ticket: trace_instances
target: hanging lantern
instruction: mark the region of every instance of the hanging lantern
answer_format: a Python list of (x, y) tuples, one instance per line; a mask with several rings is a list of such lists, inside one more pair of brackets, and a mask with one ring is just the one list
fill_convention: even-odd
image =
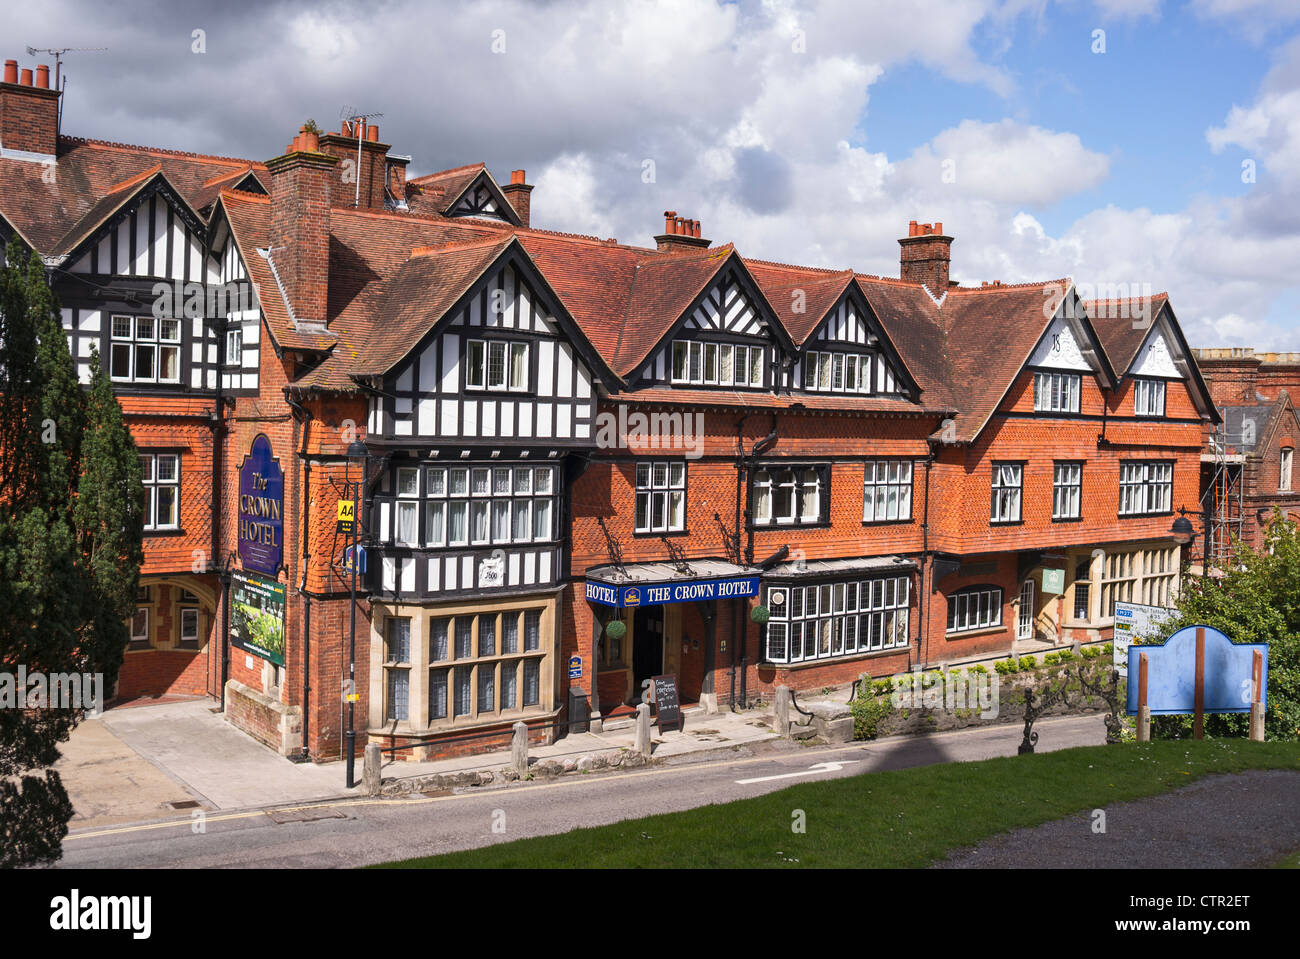
[(619, 619), (616, 619), (609, 622), (605, 627), (605, 633), (609, 638), (617, 640), (622, 639), (626, 634), (627, 628), (625, 622)]
[(751, 610), (750, 617), (753, 622), (760, 625), (767, 623), (770, 617), (770, 612), (768, 607), (763, 605), (756, 605)]

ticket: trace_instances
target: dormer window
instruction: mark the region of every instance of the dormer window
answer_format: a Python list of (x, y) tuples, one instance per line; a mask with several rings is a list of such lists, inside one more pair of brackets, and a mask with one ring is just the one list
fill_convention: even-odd
[(467, 347), (465, 384), (467, 389), (522, 391), (528, 390), (528, 342), (493, 339), (495, 340), (469, 340)]
[(1137, 379), (1134, 384), (1134, 411), (1136, 416), (1163, 417), (1165, 412), (1166, 384), (1164, 380), (1157, 380)]
[(1034, 410), (1041, 412), (1064, 413), (1078, 413), (1080, 409), (1080, 399), (1081, 379), (1080, 374), (1056, 372), (1036, 372), (1034, 376)]
[(895, 388), (892, 372), (886, 364), (878, 364), (872, 354), (833, 352), (807, 352), (802, 359), (803, 379), (803, 388), (810, 391), (829, 392), (873, 393), (873, 366), (881, 366), (881, 387), (884, 392), (893, 392)]
[(705, 342), (693, 340), (677, 340), (673, 342), (671, 380), (673, 384), (757, 387), (763, 387), (764, 347), (756, 345)]

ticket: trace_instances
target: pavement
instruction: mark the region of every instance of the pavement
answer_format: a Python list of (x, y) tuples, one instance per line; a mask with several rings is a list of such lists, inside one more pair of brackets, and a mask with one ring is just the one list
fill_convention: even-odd
[[(292, 763), (228, 724), (209, 699), (198, 699), (110, 710), (79, 725), (63, 748), (63, 759), (56, 765), (76, 810), (70, 828), (81, 829), (174, 816), (178, 809), (228, 810), (269, 807), (358, 796), (358, 789), (346, 789), (344, 763)], [(662, 733), (652, 726), (652, 755), (657, 761), (671, 761), (776, 739), (768, 726), (770, 715), (760, 711), (708, 715), (701, 709), (687, 709), (683, 730)], [(530, 758), (561, 760), (634, 747), (636, 723), (630, 719), (607, 722), (604, 733), (571, 734), (550, 745), (530, 746)], [(473, 770), (498, 770), (508, 765), (510, 753), (506, 751), (425, 762), (386, 758), (381, 772), (386, 781)], [(355, 774), (359, 782), (362, 762), (358, 758)]]

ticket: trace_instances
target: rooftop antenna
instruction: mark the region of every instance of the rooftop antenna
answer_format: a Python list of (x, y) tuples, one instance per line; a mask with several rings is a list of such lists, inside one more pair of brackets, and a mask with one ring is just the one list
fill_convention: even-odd
[[(66, 90), (66, 78), (62, 78), (61, 69), (62, 55), (68, 52), (99, 52), (108, 51), (107, 47), (95, 48), (35, 48), (31, 46), (26, 46), (26, 52), (30, 56), (42, 53), (53, 55), (55, 59), (55, 78), (54, 89), (61, 94)], [(59, 102), (57, 118), (57, 132), (61, 131), (61, 122), (64, 103), (66, 98), (61, 96)]]
[(354, 123), (357, 134), (357, 146), (356, 185), (354, 199), (354, 208), (359, 207), (360, 176), (362, 143), (365, 136), (365, 130), (368, 120), (384, 117), (383, 112), (369, 113), (358, 113), (352, 107), (345, 105), (341, 110), (340, 119)]

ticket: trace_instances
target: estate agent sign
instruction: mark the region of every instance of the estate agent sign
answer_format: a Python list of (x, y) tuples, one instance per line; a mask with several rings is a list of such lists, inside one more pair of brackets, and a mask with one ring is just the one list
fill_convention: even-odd
[(265, 434), (258, 434), (240, 469), (239, 479), (238, 552), (245, 568), (276, 577), (283, 562), (283, 473), (276, 458), (272, 454), (271, 443)]

